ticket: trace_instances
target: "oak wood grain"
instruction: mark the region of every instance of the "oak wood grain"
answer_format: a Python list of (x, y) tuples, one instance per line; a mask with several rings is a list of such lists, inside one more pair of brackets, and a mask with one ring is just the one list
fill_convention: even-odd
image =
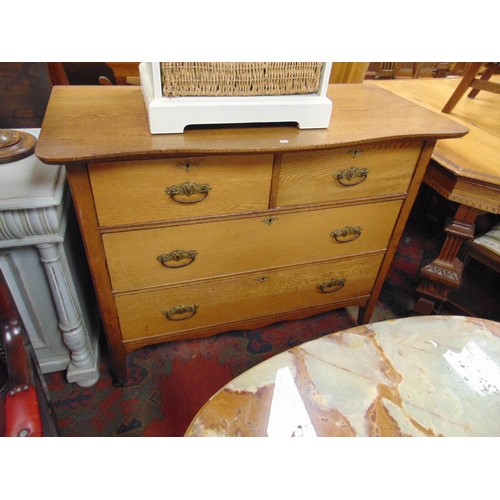
[[(171, 135), (151, 135), (140, 89), (127, 87), (62, 87), (54, 88), (35, 153), (46, 163), (65, 163), (76, 204), (113, 359), (122, 380), (126, 374), (125, 352), (160, 341), (206, 336), (237, 327), (249, 328), (279, 320), (297, 318), (348, 305), (361, 306), (360, 320), (368, 323), (437, 138), (459, 138), (468, 132), (466, 127), (373, 85), (330, 85), (329, 94), (335, 103), (329, 129), (307, 130), (281, 126), (202, 127)], [(156, 165), (185, 159), (196, 160), (224, 158), (226, 163), (217, 175), (227, 194), (216, 210), (191, 213), (163, 210), (150, 187), (164, 177)], [(316, 196), (318, 190), (329, 190), (324, 174), (331, 178), (330, 159), (338, 157), (338, 164), (352, 166), (351, 149), (368, 151), (366, 166), (377, 171), (378, 182), (344, 196)], [(178, 276), (164, 279), (163, 266), (156, 260), (157, 254), (178, 249), (197, 250), (199, 260), (187, 267), (173, 270)], [(193, 318), (183, 321), (168, 321), (158, 308), (201, 302)], [(326, 242), (324, 233), (346, 226), (362, 225), (364, 232), (355, 242), (336, 245), (329, 234)], [(332, 294), (322, 294), (315, 288), (319, 281), (330, 280), (337, 269), (347, 280), (345, 287)], [(238, 171), (231, 158), (239, 154), (247, 167)], [(257, 156), (269, 158), (263, 163), (251, 166)], [(355, 161), (364, 166), (363, 154), (355, 154)], [(201, 262), (204, 270), (193, 274), (194, 267)]]
[(446, 117), (432, 113), (422, 107), (371, 84), (335, 84), (329, 86), (329, 96), (334, 102), (329, 129), (301, 130), (295, 127), (264, 126), (260, 127), (211, 127), (187, 130), (182, 134), (152, 135), (149, 130), (144, 102), (140, 88), (124, 86), (58, 86), (53, 89), (35, 152), (40, 159), (46, 163), (65, 164), (77, 161), (94, 162), (104, 160), (126, 160), (161, 157), (166, 155), (225, 154), (307, 150), (322, 149), (351, 144), (360, 144), (374, 140), (413, 139), (461, 137), (467, 133), (468, 128)]
[[(273, 161), (273, 155), (260, 155), (184, 157), (170, 159), (99, 163), (89, 165), (89, 173), (100, 225), (105, 226), (170, 220), (210, 215), (264, 210), (268, 208)], [(189, 181), (201, 185), (207, 184), (211, 187), (205, 199), (190, 204), (183, 201), (201, 200), (204, 194), (194, 194), (188, 197), (180, 195), (173, 197), (166, 193), (166, 187), (179, 186)]]
[[(283, 206), (330, 201), (353, 200), (373, 196), (406, 193), (414, 169), (420, 153), (421, 142), (402, 143), (393, 141), (353, 148), (349, 147), (325, 151), (290, 153), (284, 153), (282, 158), (279, 189), (276, 205)], [(335, 174), (351, 169), (349, 168), (367, 169), (366, 178), (356, 176), (351, 180), (333, 178)]]
[[(115, 297), (121, 321), (123, 340), (130, 340), (172, 333), (186, 332), (215, 325), (306, 308), (365, 295), (369, 293), (379, 269), (383, 254), (378, 254), (357, 258), (276, 270), (245, 275), (140, 293), (120, 294)], [(168, 321), (162, 311), (181, 304), (192, 305), (197, 304), (199, 308), (194, 316), (180, 321)], [(340, 290), (330, 293), (321, 293), (316, 286), (333, 278), (346, 279), (345, 284)]]
[[(470, 129), (469, 133), (459, 140), (438, 142), (432, 157), (435, 162), (441, 165), (457, 176), (480, 181), (484, 180), (491, 184), (500, 185), (500, 172), (498, 168), (500, 161), (500, 95), (486, 92), (480, 94), (474, 99), (464, 98), (457, 104), (452, 113), (443, 115), (441, 109), (459, 84), (461, 78), (414, 80), (405, 80), (377, 82), (376, 85), (439, 114), (451, 118), (458, 124), (462, 124)], [(500, 83), (500, 75), (495, 75), (492, 80)]]
[[(384, 252), (403, 201), (392, 201), (383, 203), (358, 205), (347, 207), (283, 214), (277, 211), (268, 225), (265, 216), (146, 230), (131, 231), (102, 235), (114, 291), (157, 286), (276, 267), (324, 260), (375, 251)], [(187, 266), (173, 269), (165, 267), (157, 260), (157, 256), (177, 250), (197, 250), (196, 258)], [(334, 239), (330, 234), (347, 226), (360, 228), (360, 236), (350, 242), (341, 242), (352, 237)]]
[[(229, 331), (235, 331), (243, 329), (252, 329), (261, 328), (270, 325), (279, 321), (289, 321), (301, 319), (326, 312), (351, 306), (355, 306), (364, 307), (369, 299), (369, 294), (353, 297), (324, 304), (312, 306), (302, 309), (298, 309), (280, 312), (273, 314), (251, 318), (241, 319), (211, 326), (207, 326), (196, 330), (190, 330), (188, 334), (189, 339), (203, 338)], [(142, 347), (156, 343), (177, 340), (181, 340), (186, 338), (186, 332), (170, 333), (156, 335), (153, 340), (147, 337), (123, 341), (123, 346), (127, 354)]]

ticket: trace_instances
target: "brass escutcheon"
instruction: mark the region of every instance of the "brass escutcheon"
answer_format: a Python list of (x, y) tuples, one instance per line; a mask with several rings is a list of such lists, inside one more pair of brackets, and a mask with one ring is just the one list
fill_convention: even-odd
[[(168, 320), (175, 321), (180, 321), (188, 319), (194, 316), (196, 312), (199, 307), (196, 303), (192, 305), (179, 305), (167, 310), (162, 312)], [(182, 315), (187, 314), (189, 315), (177, 318), (173, 316), (177, 315)]]
[(352, 242), (357, 239), (361, 235), (362, 227), (360, 226), (353, 227), (351, 226), (345, 226), (344, 228), (336, 230), (330, 233), (330, 236), (334, 238), (337, 242), (342, 243)]
[[(350, 186), (354, 186), (361, 183), (366, 179), (370, 169), (364, 168), (360, 168), (353, 166), (349, 168), (344, 170), (337, 171), (333, 174), (333, 178), (337, 180), (341, 185), (349, 187)], [(349, 182), (356, 178), (362, 178), (355, 182)], [(347, 180), (348, 182), (343, 182)]]
[[(171, 198), (175, 202), (187, 204), (195, 203), (199, 202), (203, 200), (207, 197), (209, 192), (213, 188), (208, 184), (198, 184), (194, 182), (188, 181), (180, 185), (167, 187), (165, 191)], [(176, 196), (185, 196), (189, 197), (195, 194), (200, 194), (204, 195), (201, 198), (190, 200), (177, 199)]]
[(189, 160), (182, 161), (178, 163), (177, 164), (178, 167), (182, 168), (187, 172), (189, 172), (191, 168), (198, 167), (199, 165), (199, 163), (195, 161), (192, 161), (188, 159)]
[[(332, 293), (342, 289), (346, 281), (346, 279), (337, 279), (335, 278), (328, 281), (321, 283), (315, 286), (319, 289), (320, 293)], [(328, 289), (331, 288), (331, 290), (325, 290)]]
[(277, 217), (269, 217), (262, 220), (262, 222), (263, 222), (270, 226), (273, 223), (279, 220), (279, 218)]
[(262, 277), (256, 278), (256, 281), (261, 282), (259, 283), (263, 283), (271, 278), (267, 277), (269, 276), (260, 276)]
[(364, 152), (364, 150), (363, 149), (359, 147), (355, 147), (354, 149), (348, 151), (347, 154), (351, 155), (354, 158), (358, 156), (360, 154)]
[[(166, 254), (162, 254), (157, 256), (157, 260), (165, 267), (170, 268), (177, 268), (184, 267), (190, 264), (194, 261), (198, 251), (194, 250), (181, 250), (177, 249), (173, 251)], [(178, 265), (170, 265), (167, 263), (171, 262), (175, 263), (180, 262), (187, 259), (189, 260)]]

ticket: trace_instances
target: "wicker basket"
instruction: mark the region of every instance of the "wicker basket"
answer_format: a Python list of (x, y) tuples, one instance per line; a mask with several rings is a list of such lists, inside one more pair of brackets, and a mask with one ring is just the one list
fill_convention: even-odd
[(202, 63), (190, 62), (162, 62), (161, 66), (163, 94), (167, 97), (210, 96), (270, 96), (305, 94), (313, 94), (318, 92), (320, 85), (321, 74), (324, 63), (288, 62), (274, 62), (224, 63), (206, 62)]

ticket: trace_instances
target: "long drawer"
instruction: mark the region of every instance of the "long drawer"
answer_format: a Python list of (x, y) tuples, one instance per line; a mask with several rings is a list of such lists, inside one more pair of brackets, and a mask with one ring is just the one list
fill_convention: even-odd
[(222, 275), (227, 275), (255, 270), (331, 259), (373, 251), (384, 251), (401, 207), (401, 200), (380, 203), (284, 214), (266, 217), (256, 217), (143, 230), (104, 234), (103, 239), (113, 290), (118, 291), (168, 284)]
[(227, 323), (290, 311), (303, 309), (369, 295), (384, 255), (371, 256), (278, 270), (263, 274), (256, 273), (234, 277), (166, 288), (149, 292), (121, 294), (115, 297), (123, 340), (132, 340), (172, 334)]
[(272, 170), (274, 155), (216, 156), (193, 158), (174, 158), (155, 160), (116, 162), (88, 164), (88, 169), (97, 213), (100, 226), (143, 223), (188, 218), (208, 215), (243, 212), (268, 209)]
[(292, 153), (283, 154), (278, 189), (277, 206), (283, 206), (357, 199), (376, 196), (406, 193), (413, 171), (421, 150), (421, 143), (410, 142), (403, 145), (390, 143), (381, 145), (355, 146), (333, 150)]

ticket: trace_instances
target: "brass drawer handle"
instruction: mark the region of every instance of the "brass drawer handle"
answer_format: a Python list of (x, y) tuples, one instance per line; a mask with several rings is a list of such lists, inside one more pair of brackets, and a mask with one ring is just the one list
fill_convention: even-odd
[[(198, 253), (196, 250), (189, 250), (187, 251), (177, 249), (173, 251), (166, 254), (162, 254), (157, 256), (157, 260), (164, 266), (168, 268), (177, 268), (184, 267), (192, 263)], [(180, 265), (170, 265), (167, 263), (177, 263), (181, 261)], [(188, 259), (190, 259), (187, 262), (181, 262)]]
[[(341, 185), (349, 187), (357, 185), (365, 181), (370, 170), (366, 168), (359, 168), (352, 165), (350, 168), (343, 170), (336, 171), (333, 175), (333, 178), (337, 180)], [(349, 182), (353, 180), (353, 179), (362, 178), (355, 182)]]
[[(173, 201), (180, 203), (188, 204), (200, 202), (207, 197), (209, 192), (213, 188), (208, 184), (198, 184), (194, 182), (188, 181), (182, 184), (171, 186), (166, 188), (165, 192), (170, 196)], [(202, 194), (203, 196), (199, 198), (193, 200), (189, 200), (177, 199), (176, 196), (185, 196), (190, 197), (195, 194)]]
[[(321, 283), (315, 286), (319, 289), (320, 293), (332, 293), (340, 290), (344, 285), (346, 281), (346, 279), (331, 279), (331, 280)], [(330, 289), (331, 287), (331, 290), (327, 290), (325, 289)]]
[[(193, 305), (179, 305), (170, 309), (163, 311), (163, 315), (164, 314), (168, 320), (175, 321), (180, 321), (188, 319), (194, 316), (199, 306), (196, 304)], [(176, 315), (181, 315), (181, 317), (173, 317)], [(186, 314), (187, 312), (188, 316), (182, 316)]]
[(357, 239), (361, 235), (362, 227), (360, 226), (353, 227), (351, 226), (345, 226), (344, 228), (336, 230), (330, 233), (330, 236), (334, 238), (337, 242), (342, 243), (346, 243), (351, 242)]

